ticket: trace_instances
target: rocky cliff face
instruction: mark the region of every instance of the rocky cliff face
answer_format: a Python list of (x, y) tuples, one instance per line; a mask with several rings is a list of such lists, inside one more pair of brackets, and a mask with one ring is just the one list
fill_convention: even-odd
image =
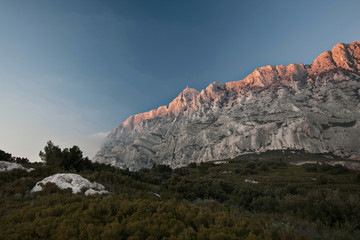
[(302, 149), (315, 153), (330, 152), (343, 157), (360, 158), (360, 41), (349, 44), (337, 44), (332, 50), (323, 53), (310, 65), (296, 64), (260, 67), (243, 80), (225, 83), (214, 82), (200, 92), (194, 89), (187, 88), (167, 106), (132, 116), (111, 132), (102, 147), (93, 160), (132, 170), (137, 170), (143, 167), (151, 167), (154, 163), (165, 164), (175, 167), (186, 165), (191, 162), (209, 161), (234, 157), (246, 153), (280, 149)]

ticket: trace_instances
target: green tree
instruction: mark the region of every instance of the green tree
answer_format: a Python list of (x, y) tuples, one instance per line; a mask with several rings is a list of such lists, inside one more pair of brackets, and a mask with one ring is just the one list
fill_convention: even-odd
[(82, 152), (79, 147), (74, 145), (71, 149), (65, 148), (62, 152), (62, 158), (61, 167), (68, 171), (71, 169), (75, 169), (76, 171), (80, 171), (82, 167), (83, 156)]
[(51, 140), (50, 140), (44, 148), (44, 152), (40, 151), (39, 155), (42, 161), (44, 161), (46, 164), (47, 165), (55, 167), (59, 167), (61, 165), (62, 159), (62, 152), (60, 147), (53, 144)]
[(0, 161), (5, 161), (12, 162), (12, 155), (1, 150), (0, 151)]

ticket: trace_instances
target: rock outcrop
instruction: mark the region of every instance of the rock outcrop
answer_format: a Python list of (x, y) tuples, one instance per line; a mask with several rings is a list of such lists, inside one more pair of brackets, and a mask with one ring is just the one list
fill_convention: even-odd
[(230, 158), (246, 153), (280, 149), (304, 149), (309, 152), (316, 153), (330, 152), (336, 155), (355, 158), (360, 158), (360, 41), (349, 44), (338, 44), (330, 51), (324, 52), (310, 65), (296, 64), (260, 67), (243, 80), (225, 83), (214, 82), (200, 92), (194, 89), (187, 88), (167, 106), (132, 116), (111, 132), (93, 161), (110, 164), (122, 168), (137, 170), (143, 167), (150, 167), (154, 164), (165, 164), (175, 167), (186, 165), (191, 162), (209, 161)]
[(30, 172), (34, 170), (33, 168), (28, 169), (28, 168), (23, 167), (21, 164), (10, 162), (4, 161), (0, 161), (0, 172), (5, 172), (10, 171), (16, 169), (24, 170), (28, 172)]
[(77, 174), (64, 173), (60, 174), (56, 174), (48, 177), (37, 183), (34, 188), (30, 191), (31, 193), (41, 191), (43, 190), (43, 186), (45, 186), (48, 182), (56, 184), (60, 189), (65, 189), (69, 188), (71, 189), (73, 194), (79, 193), (83, 190), (81, 189), (85, 189), (87, 190), (83, 193), (86, 195), (101, 194), (108, 193), (108, 191), (106, 191), (104, 186), (96, 182), (92, 183), (88, 180)]

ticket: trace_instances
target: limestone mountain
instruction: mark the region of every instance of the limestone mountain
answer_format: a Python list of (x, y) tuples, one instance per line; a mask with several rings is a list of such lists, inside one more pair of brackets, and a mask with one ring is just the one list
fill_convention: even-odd
[(194, 162), (209, 161), (230, 158), (247, 153), (283, 149), (303, 149), (312, 153), (332, 153), (339, 156), (360, 159), (360, 41), (348, 44), (338, 43), (331, 51), (327, 51), (318, 56), (311, 65), (296, 64), (260, 67), (243, 80), (225, 83), (214, 82), (200, 92), (191, 88), (187, 88), (167, 106), (162, 106), (157, 109), (132, 116), (109, 133), (105, 142), (92, 161), (109, 164), (122, 168), (137, 170), (143, 167), (150, 167), (154, 164), (166, 164), (176, 168)]

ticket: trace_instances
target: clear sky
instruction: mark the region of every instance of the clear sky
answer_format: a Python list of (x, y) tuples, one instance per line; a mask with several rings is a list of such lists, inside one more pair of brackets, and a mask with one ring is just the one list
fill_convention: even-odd
[(198, 0), (143, 0), (116, 1), (96, 0), (0, 0), (0, 149), (21, 157), (27, 157), (33, 161), (39, 160), (38, 154), (49, 139), (62, 148), (78, 145), (91, 159), (99, 148), (107, 132), (119, 125), (130, 115), (150, 110), (167, 104), (187, 86), (201, 90), (214, 81), (225, 82), (242, 79), (256, 68), (265, 65), (287, 64), (300, 62), (309, 64), (322, 52), (332, 48), (338, 41), (347, 43), (360, 40), (360, 0), (341, 0), (284, 1)]

